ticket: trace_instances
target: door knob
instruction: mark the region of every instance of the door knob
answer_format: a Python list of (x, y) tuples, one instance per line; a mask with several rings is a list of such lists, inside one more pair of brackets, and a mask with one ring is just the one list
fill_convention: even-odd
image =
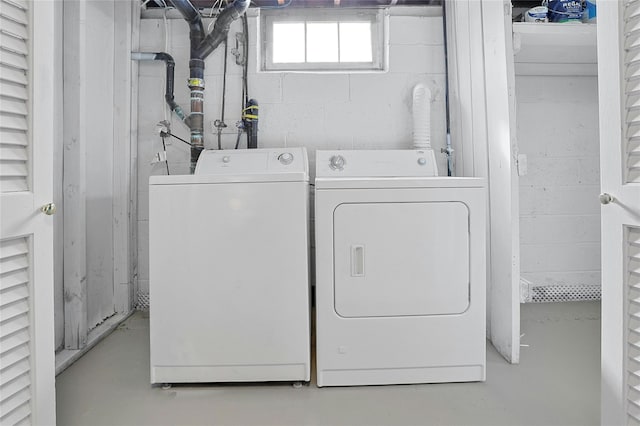
[(603, 193), (599, 195), (599, 200), (602, 205), (606, 205), (615, 202), (615, 197), (607, 193)]
[(46, 204), (41, 207), (41, 211), (47, 215), (51, 215), (55, 214), (56, 210), (56, 205), (53, 203), (50, 203)]

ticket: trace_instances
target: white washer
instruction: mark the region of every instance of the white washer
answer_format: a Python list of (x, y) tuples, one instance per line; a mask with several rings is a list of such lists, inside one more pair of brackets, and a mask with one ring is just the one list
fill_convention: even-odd
[(267, 381), (310, 381), (310, 296), (308, 258), (308, 209), (309, 195), (307, 154), (303, 148), (256, 150), (204, 151), (201, 155), (194, 175), (151, 177), (149, 189), (150, 267), (150, 345), (151, 383)]
[(479, 381), (485, 380), (485, 298), (486, 271), (485, 258), (485, 187), (483, 179), (472, 178), (435, 177), (435, 168), (423, 151), (418, 150), (382, 151), (318, 151), (315, 195), (317, 386), (334, 386)]

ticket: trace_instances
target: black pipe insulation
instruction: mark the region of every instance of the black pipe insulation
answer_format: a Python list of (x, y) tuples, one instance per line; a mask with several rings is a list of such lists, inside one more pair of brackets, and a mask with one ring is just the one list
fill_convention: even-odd
[(181, 107), (174, 101), (174, 78), (175, 62), (172, 56), (163, 52), (154, 53), (138, 52), (134, 52), (132, 55), (132, 59), (137, 60), (156, 60), (165, 62), (166, 66), (166, 76), (165, 99), (171, 110), (173, 112), (184, 122), (188, 125), (188, 118)]
[(243, 112), (243, 120), (245, 124), (245, 128), (247, 133), (247, 149), (256, 149), (258, 146), (258, 102), (254, 99), (249, 99)]
[(191, 91), (191, 113), (189, 119), (189, 126), (191, 130), (191, 172), (193, 173), (200, 154), (204, 147), (204, 91), (205, 87), (204, 76), (204, 59), (216, 49), (222, 42), (226, 40), (231, 23), (245, 13), (250, 4), (250, 0), (236, 0), (225, 7), (218, 17), (211, 32), (206, 37), (200, 13), (189, 0), (170, 0), (189, 25), (191, 46), (189, 66), (190, 70), (189, 87)]

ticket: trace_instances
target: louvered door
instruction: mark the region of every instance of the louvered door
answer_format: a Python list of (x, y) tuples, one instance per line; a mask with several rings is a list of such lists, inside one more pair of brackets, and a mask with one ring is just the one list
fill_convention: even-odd
[(598, 42), (600, 122), (600, 138), (602, 225), (602, 388), (602, 424), (640, 424), (640, 0), (598, 1)]
[(634, 1), (628, 1), (624, 11), (624, 65), (624, 89), (625, 117), (627, 128), (623, 140), (623, 156), (624, 166), (623, 171), (625, 183), (640, 183), (640, 2)]
[(55, 424), (55, 376), (53, 334), (53, 305), (52, 218), (41, 211), (41, 206), (49, 204), (52, 195), (53, 80), (52, 76), (54, 48), (53, 44), (54, 18), (53, 0), (0, 0), (0, 312), (0, 425), (29, 424)]
[(4, 192), (13, 191), (24, 191), (28, 189), (27, 172), (28, 88), (28, 45), (29, 41), (28, 32), (28, 11), (26, 5), (3, 0), (0, 4), (1, 31), (0, 36), (0, 58), (1, 70), (0, 91), (1, 95), (0, 104), (0, 191)]
[(626, 291), (628, 295), (627, 308), (627, 344), (626, 351), (627, 409), (630, 420), (634, 423), (640, 424), (640, 228), (632, 227), (625, 227), (624, 236), (626, 240), (626, 246), (624, 263), (626, 267)]
[(0, 242), (0, 269), (2, 276), (0, 283), (0, 332), (0, 365), (2, 369), (2, 384), (0, 388), (0, 421), (4, 424), (17, 424), (31, 418), (31, 350), (30, 307), (31, 301), (29, 261), (30, 253), (30, 240), (25, 237), (12, 239), (5, 239)]

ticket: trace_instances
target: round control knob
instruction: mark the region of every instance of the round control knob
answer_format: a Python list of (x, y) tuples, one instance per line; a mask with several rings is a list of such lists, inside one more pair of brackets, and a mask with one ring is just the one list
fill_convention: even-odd
[(278, 156), (278, 160), (279, 160), (281, 164), (286, 165), (292, 164), (294, 157), (291, 153), (287, 152), (284, 153), (283, 153)]
[(230, 157), (228, 156), (224, 156), (222, 159), (223, 163), (229, 163), (230, 161)]
[(330, 158), (330, 167), (334, 170), (341, 170), (344, 168), (345, 162), (345, 158), (340, 155), (335, 155)]
[(417, 161), (419, 165), (426, 165), (427, 161), (426, 162), (426, 158), (422, 157), (419, 157)]

